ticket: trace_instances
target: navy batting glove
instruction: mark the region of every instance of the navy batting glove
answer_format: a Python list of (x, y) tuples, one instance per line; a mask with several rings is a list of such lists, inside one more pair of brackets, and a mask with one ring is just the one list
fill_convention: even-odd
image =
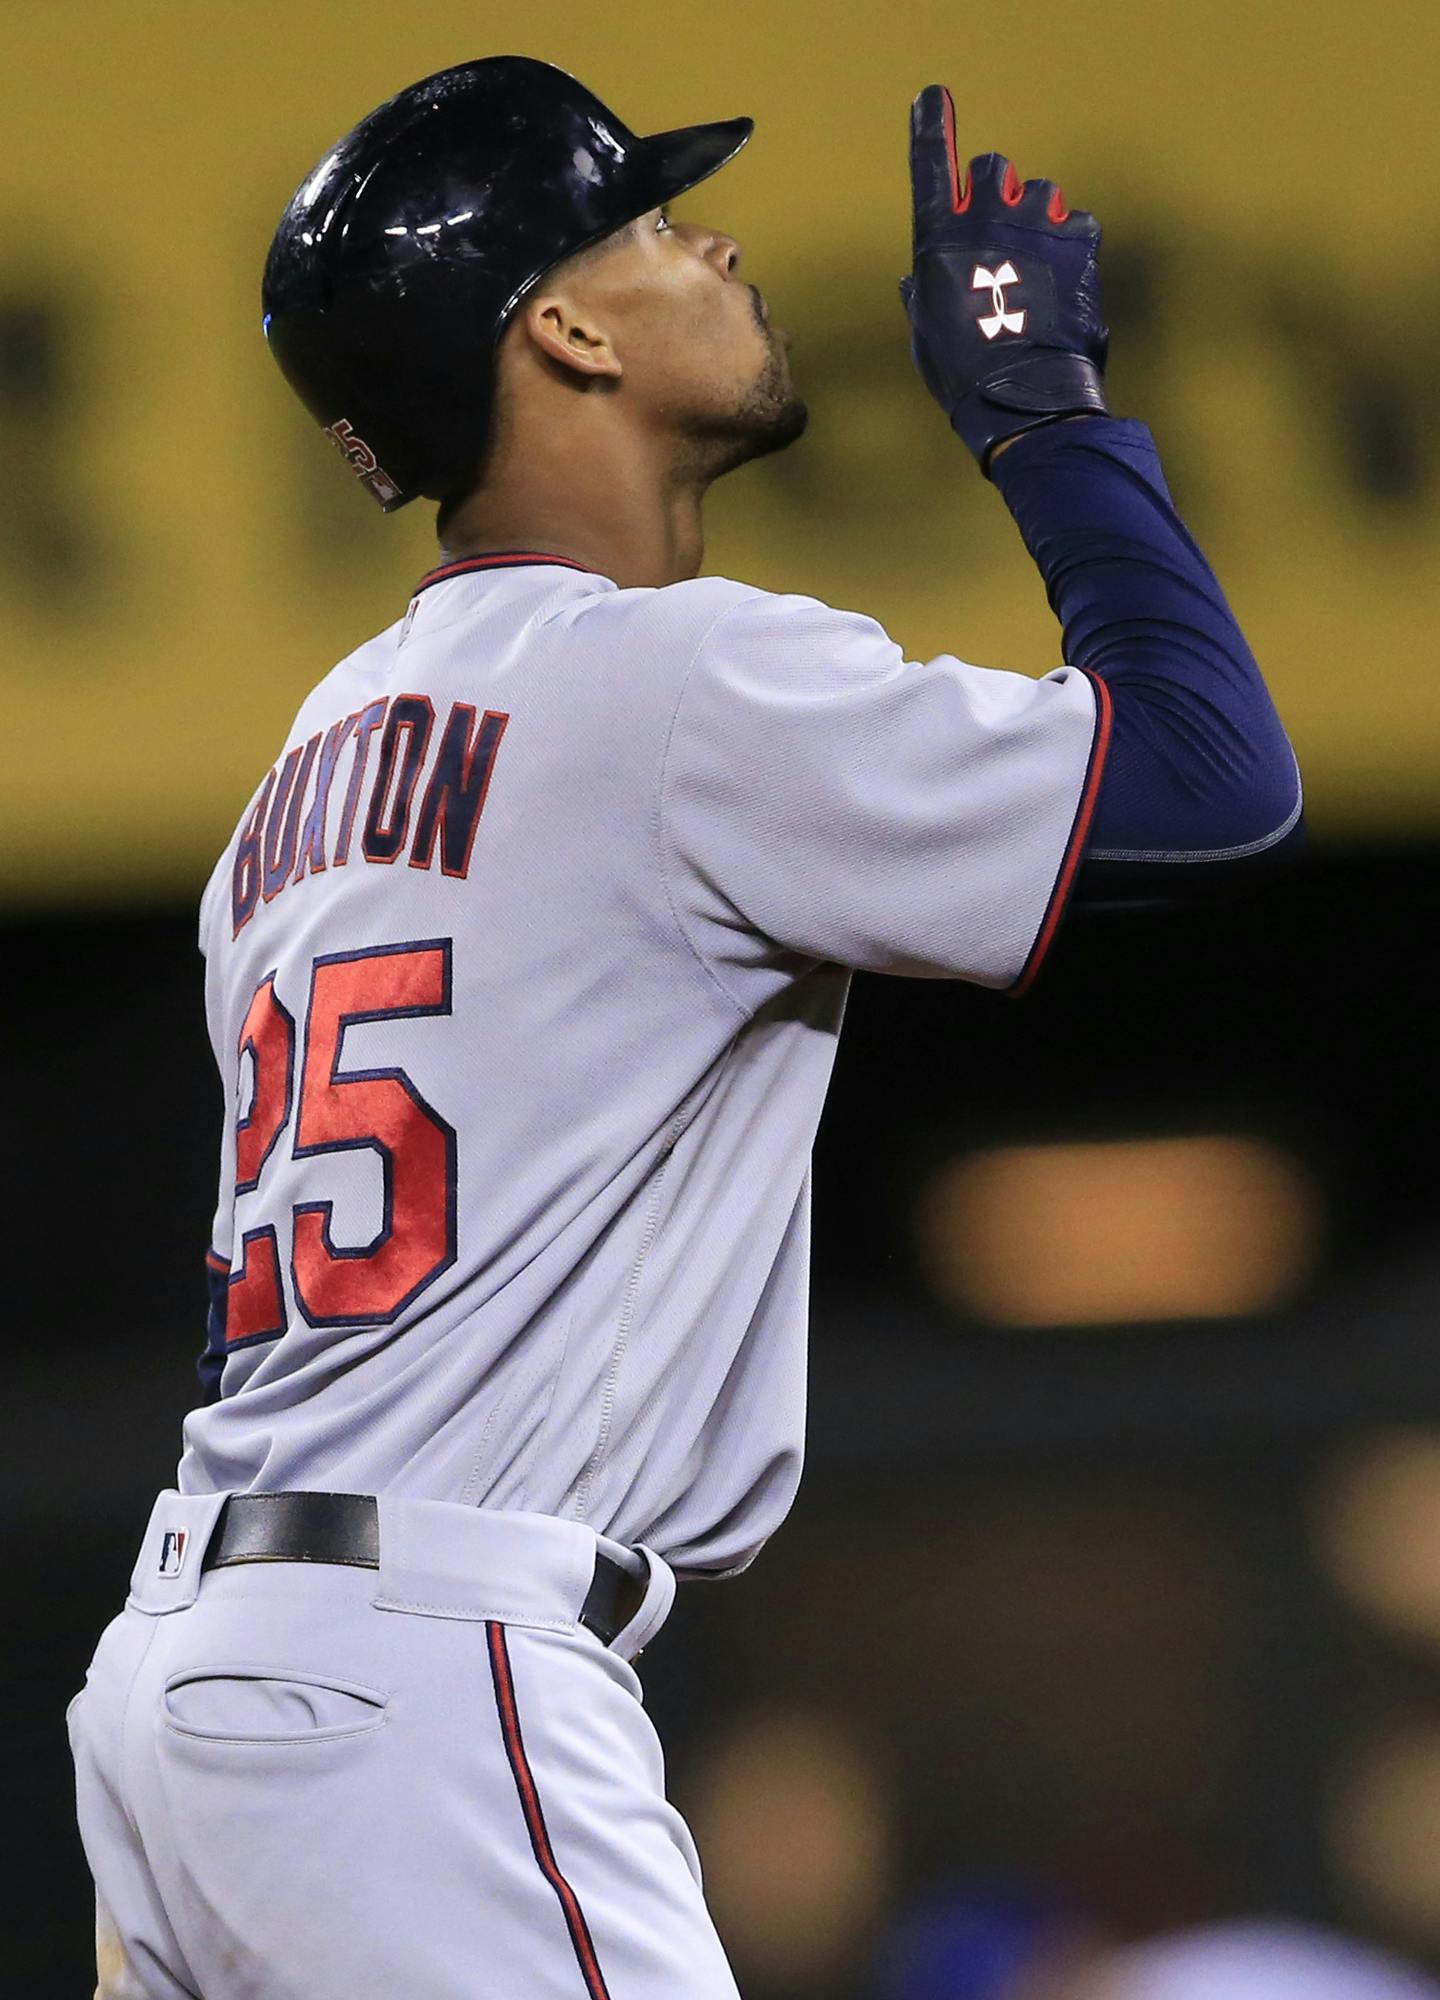
[(931, 84), (912, 105), (910, 158), (914, 203), (913, 270), (899, 287), (912, 330), (912, 352), (923, 381), (988, 474), (992, 453), (1006, 438), (1070, 415), (1107, 412), (1101, 384), (1109, 336), (1100, 316), (1097, 258), (1101, 230), (1091, 214), (1066, 210), (1059, 188), (1047, 180), (1021, 182), (1009, 160), (993, 152), (972, 159), (962, 181), (957, 167), (953, 101), (947, 88)]

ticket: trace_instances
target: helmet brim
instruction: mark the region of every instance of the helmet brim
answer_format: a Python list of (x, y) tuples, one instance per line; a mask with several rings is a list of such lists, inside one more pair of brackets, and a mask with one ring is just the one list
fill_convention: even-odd
[(672, 130), (636, 140), (633, 156), (637, 190), (643, 186), (652, 189), (653, 196), (638, 213), (675, 198), (716, 172), (739, 152), (753, 133), (753, 119), (739, 118)]

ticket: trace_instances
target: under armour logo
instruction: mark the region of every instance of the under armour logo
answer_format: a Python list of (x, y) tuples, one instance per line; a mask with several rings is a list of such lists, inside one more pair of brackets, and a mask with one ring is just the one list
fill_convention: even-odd
[(163, 1533), (158, 1568), (161, 1577), (176, 1577), (181, 1571), (189, 1538), (188, 1529), (181, 1528)]
[(1003, 331), (1018, 334), (1024, 330), (1027, 317), (1025, 310), (1008, 310), (1004, 290), (1005, 285), (1019, 283), (1019, 274), (1007, 258), (994, 272), (978, 264), (972, 273), (971, 290), (990, 290), (994, 312), (981, 316), (977, 323), (986, 340), (993, 340)]

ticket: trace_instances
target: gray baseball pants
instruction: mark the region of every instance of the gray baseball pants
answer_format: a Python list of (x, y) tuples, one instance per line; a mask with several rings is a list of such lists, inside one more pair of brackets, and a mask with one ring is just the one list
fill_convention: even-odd
[[(704, 1904), (693, 1842), (664, 1795), (662, 1756), (629, 1661), (666, 1619), (675, 1579), (658, 1557), (619, 1548), (572, 1521), (380, 1497), (380, 1569), (271, 1561), (202, 1572), (203, 1554), (224, 1497), (164, 1494), (156, 1501), (124, 1609), (105, 1632), (69, 1717), (81, 1833), (97, 1887), (99, 2000), (736, 2000), (736, 1989)], [(608, 1649), (577, 1620), (599, 1549), (650, 1577), (642, 1608)]]

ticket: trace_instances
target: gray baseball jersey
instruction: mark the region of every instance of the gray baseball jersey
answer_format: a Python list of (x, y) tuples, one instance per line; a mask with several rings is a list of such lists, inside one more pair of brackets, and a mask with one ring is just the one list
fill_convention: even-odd
[(852, 967), (1011, 987), (1031, 975), (1064, 902), (1103, 760), (1104, 689), (1076, 668), (1035, 680), (942, 657), (913, 664), (871, 619), (716, 578), (635, 590), (555, 559), (513, 555), (456, 562), (426, 579), (403, 621), (346, 658), (311, 694), (208, 886), (202, 909), (209, 1028), (232, 1114), (225, 1133), (212, 1259), (223, 1301), (211, 1361), (221, 1393), (187, 1420), (182, 1492), (310, 1487), (399, 1494), (577, 1519), (620, 1542), (650, 1544), (683, 1575), (741, 1568), (785, 1515), (797, 1485), (803, 1440), (810, 1158)]

